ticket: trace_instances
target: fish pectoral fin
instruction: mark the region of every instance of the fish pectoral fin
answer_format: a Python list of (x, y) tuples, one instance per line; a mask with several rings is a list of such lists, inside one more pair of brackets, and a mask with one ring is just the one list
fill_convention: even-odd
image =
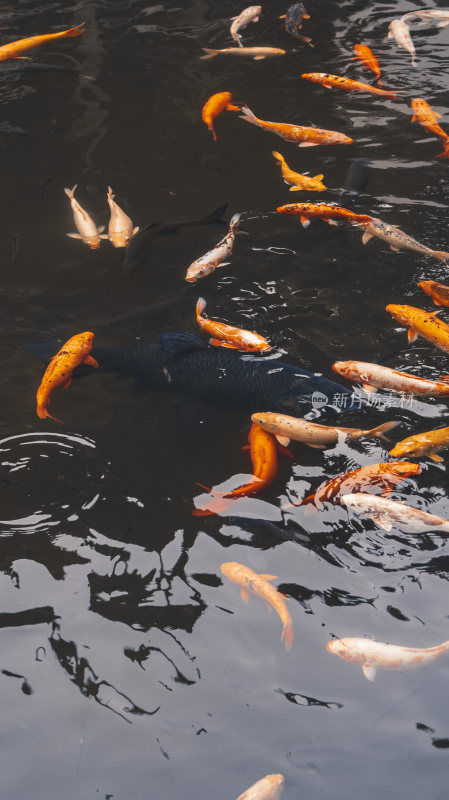
[(69, 233), (65, 235), (69, 236), (68, 237), (76, 239), (81, 239), (82, 237), (77, 233)]
[(240, 589), (240, 594), (243, 601), (243, 602), (247, 603), (249, 598), (249, 594), (248, 590), (242, 587)]
[(266, 607), (270, 614), (271, 612), (272, 614), (273, 609), (269, 602), (267, 601), (265, 601), (265, 603)]
[(284, 15), (280, 15), (279, 18), (280, 19), (284, 19), (286, 18), (286, 14), (282, 14)]
[(103, 233), (103, 232), (105, 229), (105, 225), (101, 225), (103, 226), (99, 226), (98, 225), (97, 230), (99, 234)]
[(417, 114), (413, 114), (412, 119), (411, 117), (411, 122), (419, 121), (418, 120), (418, 116)]
[(330, 225), (334, 226), (338, 226), (338, 222), (337, 222), (334, 220), (330, 219), (325, 221)]
[(263, 579), (264, 580), (271, 581), (277, 579), (278, 576), (277, 575), (267, 574), (259, 574), (258, 577)]
[(216, 266), (218, 267), (215, 268), (220, 268), (231, 264), (231, 262), (223, 262)]
[(363, 673), (364, 675), (367, 679), (368, 680), (372, 682), (375, 680), (376, 674), (376, 669), (374, 666), (365, 664), (362, 668)]
[(312, 448), (315, 449), (325, 450), (326, 448), (326, 446), (324, 445), (313, 443), (306, 442), (307, 445)]
[(135, 226), (133, 229), (132, 233), (133, 237), (140, 229), (139, 226)]
[(368, 383), (363, 383), (362, 381), (362, 388), (368, 393), (376, 393), (378, 388)]
[(297, 146), (302, 147), (307, 147), (318, 146), (318, 143), (310, 142), (302, 142)]
[(99, 368), (99, 364), (98, 361), (91, 356), (87, 355), (84, 360), (83, 363), (94, 367)]
[(392, 527), (391, 521), (386, 514), (379, 513), (370, 514), (372, 521), (379, 527), (387, 531), (391, 531)]
[(373, 234), (372, 234), (367, 231), (366, 230), (362, 236), (362, 243), (365, 245), (372, 237), (373, 239)]
[(444, 461), (444, 460), (442, 457), (436, 454), (432, 453), (428, 453), (427, 455), (432, 461), (440, 463)]
[(294, 456), (292, 452), (286, 447), (281, 444), (278, 444), (278, 448), (279, 452), (291, 459), (293, 460)]
[(309, 227), (311, 221), (309, 218), (302, 216), (300, 216), (300, 221), (303, 228), (305, 228)]
[(395, 252), (399, 252), (399, 248), (390, 244), (390, 246), (389, 244), (390, 250), (391, 250)]
[(263, 55), (257, 55), (259, 56), (254, 56), (253, 60), (263, 60), (267, 57)]
[(417, 340), (418, 338), (418, 333), (415, 331), (409, 328), (407, 331), (408, 341), (411, 343)]
[(288, 438), (289, 437), (276, 435), (275, 437), (278, 443), (284, 447), (287, 447), (290, 442), (290, 439)]
[[(442, 21), (437, 24), (437, 27), (442, 28), (447, 27), (445, 26), (449, 25), (449, 21)], [(437, 114), (437, 116), (442, 116), (438, 114)]]
[(217, 339), (212, 338), (209, 340), (209, 344), (215, 346), (222, 347), (230, 349), (240, 350), (241, 348), (237, 345), (224, 341)]
[[(297, 185), (295, 186), (291, 186), (289, 190), (290, 191), (299, 191), (303, 190), (303, 187)], [(288, 182), (286, 181), (285, 182), (288, 186)]]
[(70, 385), (72, 381), (71, 377), (70, 376), (64, 384), (63, 383), (63, 388), (68, 388)]

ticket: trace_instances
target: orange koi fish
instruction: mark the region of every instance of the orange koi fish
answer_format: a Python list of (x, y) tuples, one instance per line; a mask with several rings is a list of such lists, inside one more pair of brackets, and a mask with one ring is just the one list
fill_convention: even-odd
[(408, 335), (409, 342), (413, 342), (420, 336), (426, 339), (443, 351), (449, 352), (449, 326), (435, 315), (440, 312), (429, 312), (413, 307), (406, 305), (402, 305), (388, 304), (385, 310), (392, 315), (396, 321), (406, 326)]
[(281, 206), (276, 209), (278, 213), (294, 215), (299, 215), (302, 226), (305, 228), (309, 226), (312, 219), (321, 219), (331, 225), (337, 225), (336, 220), (343, 220), (351, 223), (358, 224), (368, 223), (372, 220), (371, 216), (358, 214), (336, 205), (305, 203), (293, 203)]
[(211, 499), (203, 509), (194, 509), (193, 516), (203, 516), (213, 514), (226, 509), (229, 505), (229, 499), (258, 494), (273, 483), (277, 475), (278, 469), (278, 450), (292, 458), (291, 453), (277, 443), (274, 436), (266, 432), (257, 424), (252, 424), (248, 437), (249, 445), (243, 449), (249, 449), (253, 468), (253, 479), (248, 483), (226, 494), (219, 492), (211, 492)]
[(346, 91), (356, 91), (367, 92), (395, 100), (399, 92), (383, 90), (364, 83), (340, 76), (333, 75), (325, 73), (303, 73), (301, 77), (315, 83), (319, 83), (326, 88), (336, 87)]
[(418, 286), (428, 295), (432, 298), (435, 305), (440, 305), (449, 306), (449, 286), (435, 281), (429, 280), (431, 281), (422, 281), (418, 283)]
[(284, 784), (284, 778), (282, 774), (271, 774), (258, 781), (240, 795), (236, 800), (279, 800), (283, 790)]
[(202, 48), (207, 54), (200, 57), (203, 60), (210, 59), (215, 57), (220, 54), (231, 55), (246, 56), (251, 57), (255, 60), (263, 60), (269, 57), (281, 56), (286, 54), (285, 50), (278, 48), (262, 46), (248, 47), (232, 47), (220, 49)]
[(361, 383), (365, 391), (375, 393), (378, 388), (403, 394), (415, 395), (424, 397), (435, 396), (449, 396), (449, 384), (444, 377), (439, 380), (427, 379), (379, 365), (366, 362), (352, 361), (336, 362), (332, 365), (332, 369), (350, 381)]
[(278, 614), (283, 624), (283, 628), (281, 639), (284, 643), (286, 651), (290, 651), (293, 641), (293, 631), (292, 620), (282, 595), (268, 582), (278, 577), (270, 574), (257, 574), (250, 568), (236, 562), (225, 562), (220, 567), (221, 571), (227, 578), (241, 587), (240, 590), (241, 597), (244, 602), (248, 601), (250, 591), (264, 600), (268, 607), (272, 607)]
[(251, 352), (261, 352), (268, 351), (272, 349), (264, 337), (247, 330), (238, 328), (224, 323), (217, 322), (203, 318), (201, 315), (206, 306), (206, 302), (204, 298), (200, 297), (197, 302), (196, 309), (196, 315), (197, 321), (202, 330), (212, 336), (210, 340), (210, 344), (217, 346)]
[(354, 49), (355, 55), (351, 60), (358, 60), (375, 74), (379, 88), (382, 88), (381, 72), (378, 60), (369, 47), (362, 44), (355, 44)]
[(449, 136), (441, 127), (437, 122), (437, 118), (442, 116), (438, 112), (434, 112), (428, 103), (424, 99), (416, 98), (411, 101), (411, 106), (414, 112), (411, 122), (418, 121), (425, 129), (443, 139), (444, 143), (444, 151), (435, 157), (445, 157), (449, 158)]
[(26, 38), (0, 46), (0, 62), (12, 58), (20, 57), (21, 53), (50, 41), (58, 39), (75, 37), (81, 35), (84, 31), (84, 26), (84, 22), (73, 28), (58, 33), (39, 35)]
[(365, 638), (343, 638), (329, 641), (326, 645), (328, 652), (338, 656), (349, 662), (362, 666), (363, 675), (370, 681), (374, 681), (377, 668), (406, 668), (424, 664), (438, 657), (449, 649), (449, 640), (432, 648), (411, 648), (392, 645)]
[(318, 174), (313, 177), (310, 177), (294, 172), (287, 164), (284, 157), (278, 151), (272, 151), (272, 154), (280, 165), (284, 181), (287, 185), (291, 184), (289, 191), (297, 191), (301, 190), (316, 191), (324, 191), (327, 187), (321, 182), (324, 176), (323, 174)]
[(257, 118), (248, 107), (244, 106), (241, 109), (242, 113), (239, 117), (248, 122), (264, 129), (272, 132), (286, 140), (299, 143), (298, 147), (308, 147), (322, 145), (351, 144), (354, 140), (339, 132), (316, 128), (266, 121)]
[(202, 119), (212, 133), (215, 142), (217, 139), (213, 125), (214, 120), (223, 110), (236, 111), (240, 111), (240, 107), (232, 104), (232, 94), (229, 92), (221, 92), (213, 95), (207, 100), (202, 109)]
[(313, 502), (318, 508), (322, 508), (322, 504), (326, 502), (338, 502), (340, 497), (348, 493), (353, 493), (361, 491), (372, 492), (380, 488), (380, 493), (385, 496), (389, 496), (395, 484), (401, 482), (412, 475), (421, 474), (421, 467), (410, 462), (402, 461), (367, 465), (337, 476), (321, 484), (315, 493), (304, 498), (298, 505), (305, 505)]
[(53, 390), (62, 386), (66, 388), (70, 385), (72, 372), (83, 363), (96, 367), (100, 365), (90, 354), (93, 343), (94, 333), (88, 331), (71, 337), (51, 360), (46, 369), (37, 393), (37, 413), (40, 418), (48, 417), (57, 422), (62, 422), (48, 413), (47, 407), (50, 401), (50, 397)]
[(396, 444), (394, 448), (390, 451), (390, 455), (394, 457), (417, 458), (421, 456), (426, 456), (436, 462), (444, 462), (443, 458), (436, 453), (441, 449), (446, 448), (449, 444), (449, 426), (420, 434), (413, 435), (402, 440)]

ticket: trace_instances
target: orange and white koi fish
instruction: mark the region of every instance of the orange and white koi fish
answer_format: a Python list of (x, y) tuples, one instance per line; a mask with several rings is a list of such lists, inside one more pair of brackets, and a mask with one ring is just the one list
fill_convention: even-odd
[(98, 249), (100, 245), (100, 239), (109, 237), (105, 234), (101, 235), (105, 227), (104, 225), (97, 228), (94, 222), (87, 212), (82, 208), (74, 196), (74, 192), (77, 187), (76, 184), (71, 190), (65, 187), (64, 191), (70, 199), (72, 209), (74, 216), (75, 225), (79, 233), (70, 233), (66, 235), (71, 238), (80, 239), (92, 249)]
[(354, 140), (339, 132), (316, 128), (295, 125), (284, 123), (271, 122), (262, 120), (256, 117), (248, 107), (243, 106), (241, 110), (243, 114), (239, 117), (248, 122), (264, 129), (272, 132), (286, 140), (299, 143), (298, 147), (308, 147), (320, 145), (324, 145), (351, 144)]
[(391, 99), (396, 99), (399, 92), (383, 90), (361, 82), (347, 78), (326, 73), (303, 73), (301, 77), (312, 82), (317, 83), (327, 88), (339, 88), (346, 91), (357, 91), (366, 92)]
[(20, 54), (28, 50), (54, 40), (65, 38), (71, 38), (81, 35), (84, 31), (84, 26), (84, 22), (75, 27), (58, 33), (38, 35), (26, 38), (0, 46), (0, 62), (12, 58), (21, 57)]
[(442, 116), (438, 112), (434, 112), (428, 103), (424, 99), (416, 98), (411, 101), (411, 106), (414, 112), (411, 122), (418, 121), (425, 129), (443, 139), (444, 143), (444, 151), (435, 157), (449, 157), (449, 136), (441, 127), (437, 122), (437, 118)]
[(355, 44), (354, 49), (355, 55), (351, 60), (358, 60), (375, 74), (379, 88), (382, 88), (381, 72), (378, 60), (369, 47), (362, 44)]
[(243, 601), (247, 603), (250, 591), (260, 597), (277, 612), (283, 624), (283, 628), (281, 639), (284, 643), (286, 651), (290, 650), (293, 642), (293, 631), (292, 620), (282, 595), (268, 582), (275, 579), (278, 576), (267, 574), (257, 574), (251, 569), (237, 562), (223, 562), (220, 568), (223, 574), (230, 580), (240, 586), (240, 593)]
[(357, 214), (339, 206), (322, 203), (317, 204), (309, 203), (294, 203), (281, 206), (276, 209), (278, 213), (294, 215), (300, 217), (301, 224), (305, 228), (309, 226), (312, 219), (320, 219), (331, 225), (337, 225), (337, 220), (341, 220), (356, 224), (362, 224), (369, 223), (372, 219), (370, 216)]
[(328, 652), (338, 656), (349, 662), (362, 666), (363, 675), (370, 681), (374, 681), (377, 668), (407, 668), (421, 665), (433, 660), (449, 649), (449, 640), (432, 648), (412, 648), (393, 645), (365, 638), (343, 638), (329, 641), (326, 645)]
[(443, 262), (449, 261), (449, 253), (445, 251), (438, 251), (421, 244), (396, 226), (390, 225), (377, 218), (371, 218), (368, 222), (360, 221), (365, 228), (365, 232), (362, 237), (362, 243), (366, 244), (371, 238), (376, 237), (384, 241), (389, 245), (390, 249), (396, 252), (402, 249), (410, 249)]
[(304, 443), (310, 447), (318, 449), (325, 449), (330, 446), (338, 443), (339, 439), (355, 440), (364, 437), (372, 437), (389, 441), (384, 434), (398, 426), (399, 422), (388, 422), (369, 430), (345, 427), (328, 426), (310, 422), (306, 420), (274, 412), (252, 413), (251, 421), (262, 427), (266, 431), (274, 435), (280, 444), (287, 446), (291, 440)]
[(410, 53), (412, 61), (412, 65), (416, 67), (415, 58), (415, 50), (407, 23), (402, 19), (394, 19), (389, 26), (388, 39), (393, 38), (397, 41), (398, 46), (406, 50)]
[(206, 306), (206, 302), (204, 298), (200, 297), (197, 302), (196, 309), (196, 314), (197, 322), (203, 331), (213, 337), (209, 341), (210, 344), (217, 346), (251, 352), (264, 352), (272, 349), (264, 337), (248, 330), (242, 329), (223, 323), (217, 322), (203, 318), (201, 315)]
[(397, 443), (394, 448), (389, 452), (392, 457), (419, 458), (417, 457), (426, 456), (432, 460), (438, 462), (443, 462), (444, 460), (441, 456), (437, 455), (438, 451), (449, 446), (449, 427), (445, 427), (420, 434), (416, 434), (406, 438)]
[(40, 418), (48, 417), (57, 422), (62, 422), (51, 415), (47, 409), (52, 391), (62, 386), (66, 389), (70, 384), (74, 369), (84, 363), (96, 367), (100, 365), (90, 354), (93, 343), (94, 333), (88, 331), (71, 337), (51, 360), (47, 367), (37, 392), (37, 413)]
[(258, 781), (240, 795), (236, 800), (279, 800), (283, 790), (284, 784), (284, 778), (282, 774), (271, 774)]
[(284, 183), (291, 185), (290, 191), (308, 190), (309, 191), (324, 191), (327, 187), (321, 182), (324, 176), (325, 175), (320, 174), (313, 177), (309, 177), (295, 172), (289, 168), (283, 156), (278, 151), (272, 151), (272, 154), (281, 166), (282, 175), (284, 179)]
[(241, 218), (241, 214), (235, 214), (230, 221), (230, 226), (228, 234), (211, 250), (195, 261), (189, 266), (186, 273), (185, 280), (189, 282), (195, 282), (213, 272), (216, 268), (228, 265), (230, 262), (224, 262), (223, 260), (231, 255), (236, 233), (244, 233), (237, 228)]
[(240, 29), (244, 28), (251, 22), (257, 22), (262, 11), (262, 6), (258, 5), (259, 6), (250, 6), (243, 10), (239, 15), (232, 18), (233, 22), (230, 28), (230, 33), (234, 41), (241, 47), (243, 46), (241, 41), (242, 37), (238, 32)]
[(202, 119), (212, 133), (215, 142), (217, 139), (213, 125), (214, 120), (223, 110), (236, 111), (240, 111), (240, 107), (232, 104), (232, 96), (231, 92), (221, 92), (213, 95), (207, 100), (202, 109)]
[(432, 298), (435, 305), (440, 305), (449, 306), (449, 286), (435, 281), (429, 280), (431, 281), (422, 281), (418, 283), (418, 286), (428, 295)]
[(441, 20), (436, 27), (443, 28), (449, 24), (449, 11), (442, 9), (422, 9), (424, 10), (409, 12), (403, 15), (402, 20), (411, 21), (417, 19), (419, 20), (418, 25), (423, 25), (438, 19)]
[(385, 310), (392, 315), (396, 321), (403, 325), (407, 328), (408, 338), (409, 342), (413, 342), (420, 336), (426, 339), (443, 351), (449, 352), (449, 326), (435, 315), (440, 312), (429, 312), (413, 307), (405, 305), (388, 304)]
[(312, 502), (319, 508), (326, 502), (338, 502), (344, 494), (356, 492), (362, 490), (374, 493), (378, 488), (383, 496), (389, 496), (395, 484), (401, 482), (412, 475), (421, 474), (421, 466), (408, 462), (391, 462), (367, 465), (337, 476), (321, 484), (315, 493), (304, 498), (298, 505), (305, 505)]
[(114, 247), (126, 247), (132, 236), (138, 232), (139, 227), (133, 227), (132, 221), (118, 205), (114, 200), (114, 195), (110, 186), (108, 188), (107, 198), (111, 215), (108, 230), (108, 237)]
[(449, 522), (438, 516), (421, 511), (404, 503), (387, 499), (379, 496), (362, 493), (344, 494), (340, 499), (340, 503), (357, 514), (370, 517), (377, 526), (390, 532), (395, 524), (406, 532), (415, 533), (433, 532), (438, 533), (449, 533)]
[(252, 57), (255, 60), (263, 60), (269, 57), (281, 56), (286, 54), (285, 50), (279, 48), (269, 47), (240, 47), (232, 47), (221, 49), (201, 48), (207, 53), (199, 58), (204, 60), (209, 59), (221, 54), (228, 55), (236, 55)]
[(427, 379), (379, 365), (366, 362), (352, 361), (336, 362), (332, 365), (332, 369), (347, 379), (356, 383), (361, 383), (365, 391), (375, 393), (378, 388), (406, 395), (414, 395), (423, 397), (440, 396), (449, 396), (449, 383), (444, 379), (439, 380)]

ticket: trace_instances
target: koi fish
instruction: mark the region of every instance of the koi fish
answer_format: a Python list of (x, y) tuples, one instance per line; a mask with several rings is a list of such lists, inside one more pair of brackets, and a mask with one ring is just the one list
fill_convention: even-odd
[(428, 295), (432, 298), (435, 305), (440, 305), (449, 306), (449, 286), (435, 281), (429, 280), (431, 281), (422, 281), (418, 283), (418, 286)]
[(133, 227), (132, 221), (118, 205), (114, 200), (114, 195), (110, 186), (108, 188), (107, 198), (111, 214), (108, 230), (108, 237), (114, 247), (126, 247), (131, 238), (139, 231), (139, 227)]
[(351, 161), (345, 179), (343, 186), (342, 197), (345, 203), (350, 202), (354, 202), (360, 193), (364, 192), (368, 185), (370, 174), (370, 168), (372, 163), (369, 159), (363, 158), (358, 158)]
[(426, 456), (436, 462), (444, 462), (443, 458), (436, 453), (449, 445), (449, 427), (445, 427), (420, 434), (413, 435), (402, 440), (396, 444), (394, 448), (390, 451), (390, 455), (394, 457), (415, 457)]
[(259, 780), (237, 798), (237, 800), (279, 800), (283, 790), (284, 784), (284, 779), (282, 774), (270, 774)]
[(351, 60), (359, 60), (361, 63), (375, 74), (379, 88), (382, 88), (381, 72), (378, 60), (369, 47), (362, 44), (355, 44), (354, 49), (355, 55)]
[(415, 50), (407, 23), (403, 19), (396, 19), (391, 22), (389, 26), (388, 39), (393, 38), (397, 41), (398, 46), (406, 50), (410, 53), (412, 61), (412, 65), (416, 67), (415, 58)]
[(440, 312), (429, 312), (413, 307), (406, 305), (390, 304), (386, 306), (386, 311), (392, 315), (394, 319), (407, 328), (408, 338), (409, 342), (414, 342), (420, 336), (426, 339), (443, 351), (449, 352), (449, 326), (435, 315)]
[(95, 367), (99, 366), (98, 362), (90, 355), (93, 343), (94, 333), (87, 331), (70, 338), (53, 357), (47, 367), (36, 395), (37, 403), (37, 413), (40, 418), (50, 418), (57, 422), (62, 422), (51, 415), (47, 409), (52, 391), (62, 386), (66, 388), (70, 385), (72, 372), (81, 364), (88, 364)]
[(56, 33), (33, 36), (19, 40), (0, 46), (0, 62), (12, 58), (19, 58), (21, 53), (50, 41), (65, 38), (71, 38), (81, 35), (84, 31), (84, 27), (85, 23), (83, 22), (76, 27)]
[(229, 92), (221, 92), (213, 95), (207, 100), (202, 109), (202, 119), (212, 133), (215, 142), (217, 139), (213, 125), (214, 120), (223, 110), (240, 111), (240, 107), (236, 106), (231, 103), (232, 99), (232, 94)]
[(185, 280), (189, 282), (195, 282), (213, 272), (216, 268), (225, 266), (231, 264), (222, 260), (230, 256), (232, 252), (236, 233), (244, 233), (237, 228), (241, 218), (241, 214), (235, 214), (231, 219), (229, 225), (229, 232), (214, 248), (193, 262), (188, 268), (186, 273)]
[(378, 496), (362, 493), (344, 494), (339, 502), (356, 513), (363, 516), (369, 516), (377, 526), (387, 531), (391, 531), (393, 525), (397, 525), (402, 529), (411, 533), (422, 533), (430, 531), (437, 533), (449, 533), (449, 522), (438, 516), (424, 512), (401, 502), (389, 500)]
[(302, 28), (302, 21), (305, 19), (310, 19), (310, 15), (306, 11), (306, 10), (302, 2), (290, 6), (286, 14), (280, 16), (280, 19), (285, 19), (285, 28), (286, 32), (298, 39), (308, 44), (312, 47), (314, 46), (311, 41), (310, 37), (305, 37), (297, 32)]
[(241, 108), (242, 114), (240, 118), (263, 129), (271, 131), (282, 138), (289, 141), (299, 142), (299, 147), (307, 147), (320, 145), (347, 144), (351, 144), (354, 140), (339, 132), (316, 128), (307, 127), (289, 124), (266, 121), (256, 118), (252, 111), (248, 107), (244, 106)]
[(336, 87), (346, 91), (357, 91), (366, 92), (392, 99), (397, 98), (398, 91), (391, 91), (383, 90), (361, 82), (340, 76), (333, 75), (325, 73), (303, 73), (301, 77), (314, 83), (318, 83), (326, 88)]
[(354, 440), (364, 437), (372, 437), (389, 441), (384, 434), (398, 426), (400, 422), (388, 422), (369, 430), (364, 430), (355, 428), (327, 426), (310, 422), (306, 420), (273, 412), (264, 412), (251, 415), (252, 422), (258, 424), (266, 431), (274, 435), (280, 444), (287, 446), (291, 440), (303, 443), (315, 449), (325, 449), (329, 446), (337, 444), (340, 438)]
[(326, 204), (322, 203), (318, 204), (308, 203), (294, 203), (278, 207), (276, 212), (285, 214), (296, 215), (300, 217), (301, 224), (305, 228), (309, 227), (311, 219), (321, 219), (331, 225), (337, 225), (336, 220), (343, 220), (351, 223), (360, 224), (367, 224), (373, 219), (370, 216), (357, 214), (340, 206)]
[(384, 241), (389, 245), (390, 249), (396, 252), (402, 249), (409, 249), (437, 259), (442, 262), (447, 262), (449, 259), (449, 253), (445, 251), (438, 251), (421, 244), (396, 226), (390, 225), (377, 218), (370, 218), (369, 222), (361, 221), (361, 223), (365, 228), (365, 232), (362, 237), (362, 243), (366, 244), (371, 238), (376, 237)]
[(206, 306), (206, 301), (201, 297), (197, 300), (196, 311), (196, 315), (197, 321), (202, 330), (212, 336), (208, 343), (216, 346), (250, 352), (264, 352), (272, 349), (265, 338), (248, 330), (238, 328), (227, 324), (205, 319), (201, 315)]
[(272, 607), (278, 614), (283, 624), (283, 628), (281, 639), (284, 643), (286, 651), (290, 651), (293, 641), (293, 632), (292, 619), (289, 613), (283, 596), (268, 582), (277, 578), (277, 576), (266, 574), (257, 574), (250, 568), (236, 562), (223, 562), (220, 567), (222, 573), (230, 580), (240, 586), (240, 593), (243, 601), (247, 602), (249, 598), (249, 591), (260, 597), (265, 601), (268, 607)]
[(282, 175), (286, 184), (291, 184), (290, 191), (308, 190), (311, 191), (324, 191), (327, 187), (321, 182), (324, 176), (325, 175), (320, 174), (313, 177), (309, 177), (295, 172), (289, 168), (283, 156), (276, 151), (272, 151), (272, 154), (277, 161), (281, 166)]
[(443, 378), (439, 380), (427, 379), (379, 365), (365, 362), (353, 361), (346, 361), (342, 362), (336, 362), (332, 365), (332, 369), (347, 379), (356, 383), (361, 383), (363, 388), (366, 392), (375, 393), (378, 388), (403, 394), (425, 397), (438, 396), (449, 396), (449, 379)]
[(250, 22), (257, 22), (262, 11), (262, 6), (250, 6), (243, 10), (239, 15), (232, 18), (233, 22), (230, 28), (230, 33), (234, 41), (238, 43), (239, 47), (243, 47), (241, 39), (242, 39), (241, 35), (237, 33), (241, 28), (245, 28)]
[(70, 233), (66, 235), (71, 238), (80, 239), (92, 249), (98, 249), (100, 245), (100, 239), (108, 238), (108, 235), (100, 235), (106, 226), (97, 227), (94, 222), (87, 212), (82, 208), (74, 196), (74, 192), (77, 187), (77, 184), (71, 190), (65, 187), (64, 191), (70, 199), (72, 209), (74, 216), (75, 225), (79, 233)]
[(202, 48), (207, 54), (200, 57), (202, 60), (210, 59), (220, 54), (247, 56), (251, 57), (255, 60), (263, 60), (270, 57), (285, 55), (286, 51), (282, 49), (271, 47), (244, 47), (242, 46), (238, 48), (234, 47), (220, 49)]
[(367, 465), (332, 478), (322, 483), (315, 493), (304, 498), (298, 505), (305, 505), (313, 502), (318, 508), (322, 508), (322, 504), (326, 502), (339, 502), (341, 497), (345, 494), (357, 492), (361, 490), (368, 491), (380, 489), (380, 493), (386, 496), (390, 495), (395, 484), (403, 481), (412, 475), (421, 474), (421, 466), (405, 461), (399, 462), (390, 462)]
[(425, 10), (409, 12), (402, 16), (402, 20), (414, 20), (418, 17), (419, 21), (418, 25), (423, 25), (429, 22), (432, 22), (437, 19), (441, 20), (437, 25), (437, 27), (442, 28), (449, 25), (449, 11), (442, 9), (441, 10), (435, 9), (423, 9)]
[(412, 648), (393, 645), (365, 638), (343, 638), (329, 641), (326, 645), (328, 652), (338, 656), (351, 663), (361, 665), (364, 676), (370, 681), (374, 681), (377, 668), (406, 668), (421, 665), (433, 660), (449, 649), (449, 641), (430, 648)]
[(411, 122), (418, 121), (426, 130), (438, 136), (444, 140), (444, 151), (435, 157), (449, 157), (449, 136), (441, 127), (437, 122), (437, 118), (442, 116), (438, 112), (434, 112), (428, 103), (424, 99), (416, 98), (411, 101), (411, 106), (414, 112)]

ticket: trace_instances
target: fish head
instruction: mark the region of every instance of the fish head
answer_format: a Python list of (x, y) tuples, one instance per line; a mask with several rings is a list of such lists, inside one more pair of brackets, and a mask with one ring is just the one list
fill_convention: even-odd
[(266, 342), (264, 338), (258, 335), (251, 332), (244, 332), (241, 336), (241, 344), (244, 349), (248, 352), (264, 352), (269, 351), (273, 348)]
[(284, 787), (284, 778), (282, 774), (272, 774), (266, 776), (265, 780), (267, 784), (268, 792), (266, 796), (266, 800), (277, 800), (279, 799)]
[(127, 247), (131, 237), (132, 236), (124, 231), (118, 231), (108, 236), (114, 247), (119, 248), (123, 248)]
[(396, 458), (407, 457), (415, 457), (420, 454), (418, 445), (412, 441), (408, 440), (396, 444), (394, 448), (389, 452), (391, 456)]
[(302, 212), (301, 211), (298, 207), (301, 204), (294, 203), (292, 204), (287, 204), (276, 208), (277, 213), (289, 214), (296, 215)]
[(326, 647), (327, 651), (334, 655), (338, 656), (346, 660), (350, 660), (350, 653), (348, 645), (345, 639), (340, 639), (336, 638), (331, 640), (327, 642)]
[(87, 331), (74, 336), (71, 340), (75, 346), (77, 350), (81, 350), (87, 354), (91, 351), (95, 334), (91, 331)]
[(386, 469), (384, 470), (392, 475), (397, 476), (397, 479), (402, 480), (412, 475), (419, 475), (422, 471), (421, 467), (417, 464), (405, 461), (395, 463), (385, 464)]
[(220, 566), (221, 572), (229, 579), (236, 582), (236, 575), (240, 566), (237, 562), (223, 562)]
[(425, 293), (431, 295), (432, 290), (435, 283), (434, 281), (428, 280), (426, 281), (421, 281), (418, 283), (418, 287), (422, 289)]
[(408, 312), (409, 306), (393, 304), (386, 305), (386, 311), (392, 315), (396, 321), (402, 324), (406, 325), (410, 325), (410, 316)]
[(336, 362), (332, 365), (332, 369), (340, 375), (351, 381), (357, 382), (360, 377), (360, 372), (357, 367), (355, 361), (342, 361), (340, 362)]
[(252, 422), (257, 424), (263, 429), (271, 433), (276, 434), (280, 433), (279, 425), (277, 424), (276, 419), (277, 415), (273, 412), (267, 412), (265, 413), (260, 412), (252, 414), (251, 418)]

